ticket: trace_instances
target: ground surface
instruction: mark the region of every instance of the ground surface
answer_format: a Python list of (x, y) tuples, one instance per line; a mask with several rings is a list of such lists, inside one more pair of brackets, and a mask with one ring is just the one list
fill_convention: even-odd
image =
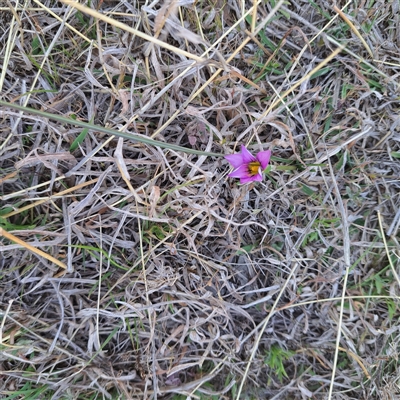
[[(400, 123), (399, 104), (400, 5), (398, 1), (337, 1), (335, 9), (331, 1), (156, 1), (152, 3), (107, 1), (86, 3), (88, 10), (73, 3), (34, 0), (19, 4), (0, 0), (0, 251), (0, 398), (6, 399), (399, 399), (400, 385), (398, 368), (399, 320)], [(226, 175), (232, 170), (224, 155), (238, 152), (243, 143), (252, 152), (271, 149), (273, 157), (264, 181), (243, 185)]]

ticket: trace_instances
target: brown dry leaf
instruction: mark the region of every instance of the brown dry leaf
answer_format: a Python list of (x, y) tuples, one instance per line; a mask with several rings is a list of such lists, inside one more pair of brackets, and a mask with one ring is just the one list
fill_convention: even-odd
[(178, 1), (176, 0), (166, 0), (157, 13), (156, 17), (155, 17), (153, 30), (156, 36), (158, 36), (164, 26), (167, 19), (171, 16), (177, 16), (178, 8)]
[(56, 172), (60, 176), (63, 174), (61, 170), (54, 165), (51, 161), (67, 161), (69, 169), (76, 165), (77, 161), (75, 157), (70, 153), (66, 152), (51, 153), (39, 154), (38, 151), (40, 149), (34, 149), (31, 153), (22, 160), (15, 163), (15, 169), (19, 170), (25, 167), (30, 167), (41, 163), (48, 168)]
[(118, 91), (119, 99), (122, 104), (122, 108), (120, 112), (120, 115), (123, 115), (127, 113), (129, 109), (129, 93), (126, 91), (121, 89)]
[(119, 138), (115, 150), (114, 155), (117, 166), (120, 172), (123, 179), (130, 189), (133, 191), (133, 189), (130, 182), (130, 176), (124, 159), (122, 150), (123, 148), (124, 140), (123, 138)]
[(156, 217), (157, 213), (156, 210), (157, 204), (160, 197), (160, 187), (158, 186), (152, 186), (151, 192), (149, 197), (149, 201), (150, 207), (149, 215), (151, 218)]

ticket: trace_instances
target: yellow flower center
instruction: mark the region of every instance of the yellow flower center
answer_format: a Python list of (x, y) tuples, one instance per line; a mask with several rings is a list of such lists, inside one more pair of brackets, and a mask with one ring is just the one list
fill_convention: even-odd
[(252, 176), (256, 175), (259, 172), (260, 164), (258, 161), (253, 161), (255, 162), (250, 162), (248, 165), (249, 174)]

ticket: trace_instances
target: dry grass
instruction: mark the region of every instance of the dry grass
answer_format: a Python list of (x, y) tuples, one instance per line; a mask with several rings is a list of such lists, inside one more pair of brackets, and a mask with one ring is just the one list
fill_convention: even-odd
[[(2, 399), (381, 399), (399, 399), (400, 377), (398, 372), (399, 316), (400, 135), (399, 130), (399, 1), (337, 1), (337, 9), (328, 1), (156, 1), (152, 3), (107, 1), (91, 3), (91, 12), (69, 0), (58, 2), (33, 0), (22, 4), (0, 1), (0, 104), (0, 393)], [(222, 156), (237, 151), (242, 142), (254, 151), (272, 149), (274, 158), (267, 180), (242, 187), (227, 177), (229, 166)], [(40, 111), (112, 129), (117, 136), (53, 119)], [(130, 135), (163, 143), (152, 145), (125, 138)], [(12, 104), (29, 107), (33, 112), (17, 110)], [(200, 151), (195, 155), (169, 144)]]

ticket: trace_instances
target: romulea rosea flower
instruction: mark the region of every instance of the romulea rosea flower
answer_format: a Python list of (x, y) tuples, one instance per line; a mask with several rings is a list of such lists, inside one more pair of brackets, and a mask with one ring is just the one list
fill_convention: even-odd
[(243, 144), (241, 147), (241, 152), (237, 154), (227, 155), (225, 157), (228, 161), (235, 169), (227, 176), (234, 178), (240, 178), (240, 183), (243, 184), (249, 183), (255, 181), (262, 181), (263, 177), (262, 173), (264, 169), (268, 166), (271, 155), (271, 151), (270, 150), (258, 152), (254, 157)]

